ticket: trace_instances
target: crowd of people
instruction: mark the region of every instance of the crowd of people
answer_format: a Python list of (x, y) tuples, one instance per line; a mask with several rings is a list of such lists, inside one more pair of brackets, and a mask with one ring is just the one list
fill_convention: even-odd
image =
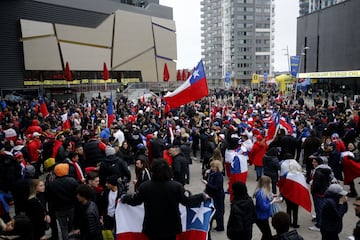
[[(278, 186), (285, 165), (288, 172), (301, 172), (304, 167), (306, 181), (309, 185), (316, 214), (315, 225), (311, 230), (320, 231), (324, 239), (335, 239), (342, 230), (342, 217), (347, 210), (346, 196), (355, 198), (357, 194), (354, 183), (356, 167), (359, 162), (358, 145), (360, 129), (359, 118), (360, 101), (332, 95), (331, 99), (319, 94), (313, 100), (313, 104), (305, 104), (303, 94), (294, 99), (292, 95), (285, 96), (274, 88), (270, 88), (266, 93), (245, 88), (213, 92), (207, 97), (187, 104), (176, 109), (167, 109), (164, 99), (153, 97), (132, 102), (122, 95), (113, 102), (106, 98), (93, 98), (77, 104), (72, 98), (66, 101), (45, 100), (47, 111), (38, 99), (19, 102), (1, 101), (0, 124), (0, 203), (1, 207), (0, 216), (4, 223), (13, 221), (9, 209), (14, 204), (16, 217), (21, 216), (28, 219), (28, 238), (13, 230), (11, 234), (19, 235), (20, 239), (46, 239), (46, 231), (51, 228), (51, 239), (69, 239), (72, 235), (82, 239), (102, 239), (102, 230), (109, 230), (116, 234), (115, 211), (118, 201), (136, 205), (153, 197), (143, 185), (148, 185), (160, 176), (162, 182), (175, 181), (179, 183), (168, 187), (177, 189), (182, 193), (186, 184), (191, 184), (190, 167), (194, 159), (201, 160), (205, 195), (199, 195), (197, 200), (213, 197), (216, 212), (213, 219), (216, 223), (215, 231), (227, 231), (229, 239), (237, 239), (239, 235), (252, 239), (252, 226), (254, 222), (262, 232), (262, 239), (273, 239), (269, 219), (273, 216), (273, 225), (277, 232), (276, 240), (290, 228), (298, 229), (298, 205), (286, 198), (287, 210), (286, 216), (275, 217), (272, 205), (282, 201)], [(248, 194), (246, 186), (247, 173), (250, 165), (254, 165), (258, 184), (254, 194)], [(155, 175), (153, 167), (164, 159), (171, 170), (167, 175)], [(230, 192), (231, 210), (228, 222), (224, 221), (225, 192)], [(148, 218), (142, 231), (153, 239), (159, 239)], [(160, 239), (172, 239), (179, 230), (178, 226), (168, 235)], [(122, 198), (134, 184), (135, 195)], [(187, 204), (191, 202), (188, 198), (183, 197), (172, 201)], [(109, 103), (113, 109), (114, 118), (109, 118), (108, 111)], [(350, 162), (354, 170), (349, 172), (343, 164)], [(342, 184), (350, 184), (350, 193), (343, 190)], [(129, 166), (135, 164), (135, 172), (131, 173)], [(289, 226), (280, 226), (283, 220)], [(1, 234), (9, 234), (4, 230)]]

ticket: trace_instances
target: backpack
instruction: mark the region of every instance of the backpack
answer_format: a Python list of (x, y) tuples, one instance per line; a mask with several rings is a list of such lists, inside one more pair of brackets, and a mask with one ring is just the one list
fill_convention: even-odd
[(109, 176), (115, 175), (116, 176), (121, 177), (124, 182), (127, 183), (130, 181), (130, 176), (127, 176), (129, 171), (128, 171), (127, 167), (121, 159), (117, 159), (116, 161), (108, 162), (102, 162), (105, 164), (106, 168), (106, 175)]

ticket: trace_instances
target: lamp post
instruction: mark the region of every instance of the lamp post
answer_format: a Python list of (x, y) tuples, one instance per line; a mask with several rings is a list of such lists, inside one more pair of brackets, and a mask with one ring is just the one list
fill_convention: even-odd
[[(301, 71), (301, 64), (303, 60), (303, 56), (305, 57), (304, 62), (304, 74), (306, 71), (306, 61), (305, 63), (306, 57), (306, 53), (309, 48), (309, 46), (308, 48), (307, 46), (302, 48), (302, 51), (300, 55), (299, 64), (298, 76), (299, 76), (299, 72)], [(297, 76), (296, 81), (296, 86), (294, 99), (296, 100), (297, 98), (298, 85), (299, 79)]]
[(287, 52), (283, 55), (287, 56), (287, 60), (289, 72), (291, 74), (290, 59), (288, 46), (287, 44), (286, 48), (282, 49), (282, 50)]

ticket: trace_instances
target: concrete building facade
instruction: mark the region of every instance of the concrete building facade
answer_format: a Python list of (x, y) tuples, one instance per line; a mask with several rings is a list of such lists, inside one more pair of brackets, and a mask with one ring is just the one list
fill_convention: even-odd
[(201, 0), (201, 18), (202, 54), (205, 64), (208, 82), (215, 86), (224, 86), (225, 75), (230, 76), (230, 85), (236, 86), (243, 85), (250, 85), (253, 74), (266, 74), (271, 75), (273, 70), (274, 54), (274, 18), (275, 14), (274, 9), (275, 5), (273, 0), (228, 0), (221, 1)]
[(360, 32), (356, 30), (360, 27), (360, 15), (357, 13), (360, 8), (360, 1), (356, 0), (348, 0), (297, 18), (297, 55), (301, 56), (300, 67), (301, 78), (308, 78), (315, 79), (314, 85), (325, 91), (342, 90), (354, 93), (360, 90), (360, 45), (357, 43), (360, 38)]
[(57, 84), (63, 84), (65, 66), (67, 62), (73, 73), (73, 79), (85, 84), (92, 80), (101, 80), (104, 62), (107, 66), (113, 82), (119, 82), (125, 79), (134, 79), (140, 81), (157, 82), (161, 81), (165, 62), (172, 76), (171, 80), (175, 80), (177, 52), (176, 47), (176, 29), (171, 8), (159, 5), (157, 1), (144, 1), (141, 7), (110, 0), (21, 0), (17, 1), (5, 0), (0, 2), (0, 12), (1, 16), (0, 27), (2, 31), (0, 35), (0, 88), (20, 88), (26, 86), (37, 86), (39, 83), (46, 87), (53, 87)]
[(320, 10), (345, 1), (347, 0), (300, 0), (299, 3), (299, 10), (300, 16)]

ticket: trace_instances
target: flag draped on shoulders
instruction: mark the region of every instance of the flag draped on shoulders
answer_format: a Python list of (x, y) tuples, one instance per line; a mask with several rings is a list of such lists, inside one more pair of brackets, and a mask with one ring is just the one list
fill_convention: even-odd
[(230, 200), (232, 200), (234, 196), (233, 197), (232, 188), (232, 184), (237, 181), (243, 182), (245, 185), (248, 173), (248, 152), (245, 146), (241, 146), (240, 148), (227, 152), (229, 158), (229, 154), (233, 154), (232, 160), (230, 166), (230, 173), (228, 187), (230, 195)]
[(71, 127), (70, 118), (69, 120), (68, 113), (63, 114), (61, 115), (62, 123), (62, 129), (65, 130), (70, 129)]
[(304, 174), (300, 171), (290, 171), (290, 166), (283, 166), (289, 161), (297, 161), (295, 160), (285, 160), (282, 164), (280, 173), (281, 177), (278, 183), (280, 193), (286, 198), (292, 202), (302, 207), (309, 212), (311, 212), (311, 202), (310, 195)]
[[(210, 221), (215, 211), (215, 209), (212, 200), (208, 200), (197, 205), (199, 206), (185, 207), (179, 204), (179, 209), (181, 213), (182, 231), (177, 237), (177, 240), (206, 240), (210, 225)], [(116, 228), (117, 240), (146, 240), (148, 239), (146, 235), (142, 233), (142, 227), (144, 216), (144, 208), (143, 204), (138, 206), (132, 206), (119, 202), (117, 205), (115, 214), (116, 222)]]
[(176, 108), (188, 103), (199, 99), (203, 97), (208, 95), (208, 89), (205, 72), (204, 67), (202, 61), (200, 61), (188, 79), (180, 86), (172, 92), (169, 92), (163, 97), (170, 108)]
[(110, 126), (113, 122), (115, 118), (113, 111), (113, 104), (112, 93), (111, 93), (109, 102), (107, 110), (107, 127), (111, 127)]
[(360, 176), (360, 162), (357, 162), (354, 157), (354, 155), (352, 152), (346, 151), (342, 153), (341, 152), (342, 164), (344, 175), (344, 184), (349, 184), (356, 178)]

